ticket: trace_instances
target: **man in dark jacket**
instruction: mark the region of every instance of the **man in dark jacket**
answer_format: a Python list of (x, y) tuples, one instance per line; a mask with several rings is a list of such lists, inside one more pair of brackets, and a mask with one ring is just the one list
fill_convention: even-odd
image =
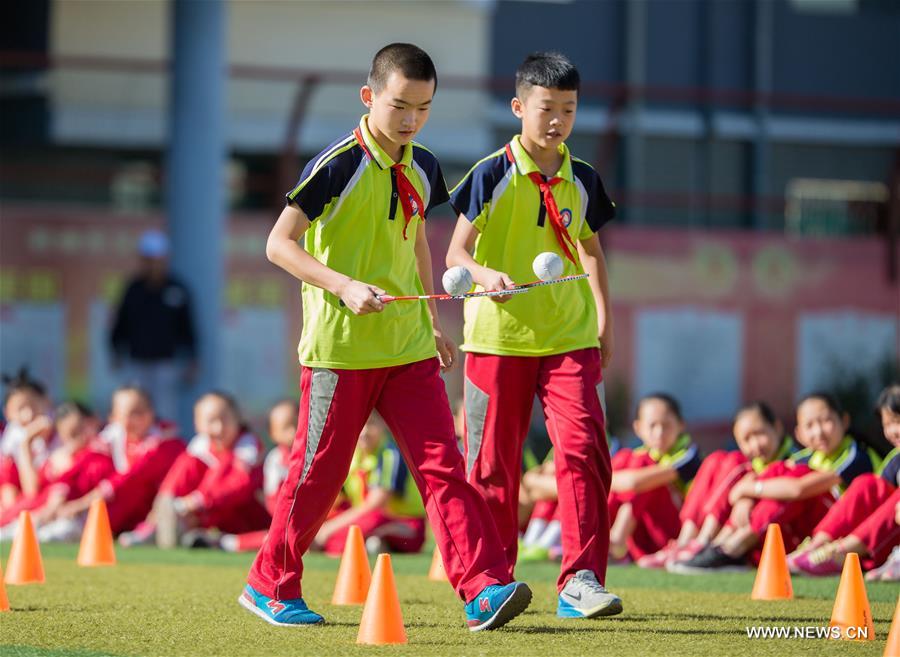
[(167, 419), (175, 419), (178, 413), (178, 396), (181, 380), (192, 379), (196, 370), (196, 350), (190, 298), (187, 288), (168, 272), (169, 243), (166, 235), (157, 230), (148, 230), (142, 234), (139, 243), (141, 269), (129, 283), (118, 308), (111, 336), (114, 366), (128, 383), (137, 383), (151, 394), (158, 416)]

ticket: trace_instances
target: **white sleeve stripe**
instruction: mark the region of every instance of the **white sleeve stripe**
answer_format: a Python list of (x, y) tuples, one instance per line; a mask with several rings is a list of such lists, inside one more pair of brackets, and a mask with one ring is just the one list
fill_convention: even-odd
[(343, 189), (337, 201), (325, 217), (323, 208), (323, 215), (318, 218), (320, 225), (324, 226), (335, 216), (346, 198), (351, 193), (362, 176), (368, 164), (367, 158), (363, 158), (354, 174)]
[(588, 194), (586, 189), (580, 179), (576, 176), (574, 176), (575, 182), (581, 201), (581, 206), (579, 216), (580, 222), (575, 233), (576, 239), (578, 235), (580, 235), (584, 224), (586, 221), (586, 217), (588, 206)]
[(835, 473), (841, 474), (850, 467), (856, 461), (858, 449), (856, 441), (852, 442), (847, 454), (840, 462), (838, 466), (835, 470)]
[(314, 165), (311, 171), (310, 177), (316, 173), (327, 161), (332, 155), (336, 154), (336, 151), (346, 145), (350, 140), (354, 140), (355, 136), (351, 133), (347, 137), (336, 144), (321, 155)]
[(692, 445), (679, 460), (672, 462), (672, 466), (676, 469), (691, 461), (696, 455), (698, 450), (696, 445)]
[(425, 207), (420, 210), (422, 218), (424, 218), (426, 208), (428, 208), (431, 196), (431, 188), (429, 180), (423, 168), (413, 159), (412, 164), (413, 169), (417, 172), (423, 187), (424, 192), (422, 201), (423, 200)]

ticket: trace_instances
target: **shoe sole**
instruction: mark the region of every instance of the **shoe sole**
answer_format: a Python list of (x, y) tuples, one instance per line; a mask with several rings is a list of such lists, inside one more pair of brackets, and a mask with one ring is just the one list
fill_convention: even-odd
[(511, 594), (489, 620), (480, 625), (468, 628), (472, 632), (497, 629), (506, 624), (524, 611), (530, 604), (532, 597), (532, 592), (526, 583), (519, 583)]
[(583, 612), (576, 609), (575, 611), (579, 611), (578, 615), (562, 615), (557, 611), (557, 617), (563, 619), (589, 619), (594, 618), (614, 616), (623, 613), (623, 604), (621, 599), (616, 598), (608, 604), (599, 606)]
[(271, 618), (250, 601), (245, 598), (242, 593), (237, 600), (239, 604), (247, 610), (268, 623), (272, 625), (283, 627), (289, 627), (293, 628), (300, 627), (320, 625), (324, 624), (324, 619), (313, 623), (281, 623)]

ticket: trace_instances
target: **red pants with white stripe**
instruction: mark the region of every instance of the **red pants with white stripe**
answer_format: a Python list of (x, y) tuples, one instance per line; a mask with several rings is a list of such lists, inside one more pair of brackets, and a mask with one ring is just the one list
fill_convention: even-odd
[[(679, 507), (681, 502), (681, 494), (671, 486), (665, 485), (639, 493), (631, 492), (612, 492), (609, 496), (609, 513), (613, 522), (623, 504), (631, 504), (633, 516), (637, 523), (636, 529), (627, 540), (628, 552), (632, 559), (636, 560), (643, 556), (654, 553), (661, 549), (671, 540), (677, 537), (680, 531)], [(636, 469), (658, 465), (647, 452), (636, 452), (629, 449), (622, 449), (614, 455), (612, 462), (613, 470)]]
[[(834, 501), (832, 493), (823, 493), (812, 497), (800, 500), (786, 501), (771, 499), (761, 499), (756, 502), (750, 514), (750, 526), (759, 537), (761, 547), (769, 523), (777, 523), (780, 527), (786, 550), (791, 553), (805, 537), (810, 535), (818, 522), (823, 518)], [(784, 461), (771, 464), (757, 479), (764, 480), (779, 477), (788, 477), (799, 478), (813, 471), (805, 465), (790, 466)]]
[(680, 512), (680, 517), (682, 524), (689, 521), (698, 527), (702, 526), (708, 516), (713, 516), (721, 526), (727, 521), (731, 511), (731, 505), (728, 500), (730, 489), (751, 470), (750, 463), (740, 451), (729, 451), (719, 450), (705, 457), (690, 487)]
[(292, 449), (288, 477), (280, 489), (269, 534), (249, 573), (248, 583), (262, 594), (277, 599), (301, 598), (302, 555), (307, 551), (345, 481), (360, 432), (373, 409), (378, 410), (391, 432), (422, 495), (428, 517), (450, 581), (461, 598), (470, 602), (485, 586), (510, 582), (506, 560), (487, 508), (477, 491), (466, 483), (463, 461), (456, 443), (452, 415), (436, 357), (406, 365), (364, 370), (336, 370), (302, 367), (300, 384), (301, 392), (297, 436)]
[(511, 578), (517, 555), (518, 525), (518, 494), (521, 477), (522, 450), (529, 426), (533, 401), (536, 394), (542, 405), (549, 435), (553, 445), (562, 536), (563, 558), (558, 584), (560, 591), (569, 578), (582, 569), (593, 571), (601, 582), (605, 580), (609, 546), (609, 516), (606, 502), (611, 478), (610, 458), (606, 439), (604, 414), (598, 389), (602, 381), (599, 349), (583, 349), (552, 356), (536, 357), (500, 356), (469, 353), (466, 358), (466, 464), (469, 480), (483, 495), (489, 506), (505, 549)]
[(900, 527), (895, 520), (896, 506), (900, 501), (900, 490), (875, 474), (865, 474), (856, 477), (838, 501), (831, 507), (826, 515), (816, 526), (813, 533), (825, 533), (834, 540), (853, 534), (868, 548), (870, 557), (864, 565), (869, 568), (877, 566), (884, 562), (891, 551), (900, 541)]
[[(425, 541), (425, 518), (403, 518), (391, 516), (381, 509), (375, 509), (356, 519), (354, 523), (359, 526), (364, 537), (377, 536), (381, 538), (391, 552), (404, 553), (420, 552)], [(324, 550), (328, 555), (337, 556), (342, 555), (350, 527), (346, 527), (330, 536), (325, 545)]]

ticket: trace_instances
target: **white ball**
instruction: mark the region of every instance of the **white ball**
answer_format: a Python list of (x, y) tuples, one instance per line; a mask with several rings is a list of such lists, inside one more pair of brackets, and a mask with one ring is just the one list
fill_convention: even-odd
[(446, 292), (451, 295), (459, 295), (469, 292), (473, 285), (473, 281), (471, 273), (464, 266), (455, 266), (445, 271), (442, 277), (442, 285)]
[(536, 276), (542, 281), (548, 281), (557, 279), (563, 274), (563, 263), (560, 257), (556, 254), (552, 252), (543, 252), (536, 257), (533, 262), (533, 270)]

